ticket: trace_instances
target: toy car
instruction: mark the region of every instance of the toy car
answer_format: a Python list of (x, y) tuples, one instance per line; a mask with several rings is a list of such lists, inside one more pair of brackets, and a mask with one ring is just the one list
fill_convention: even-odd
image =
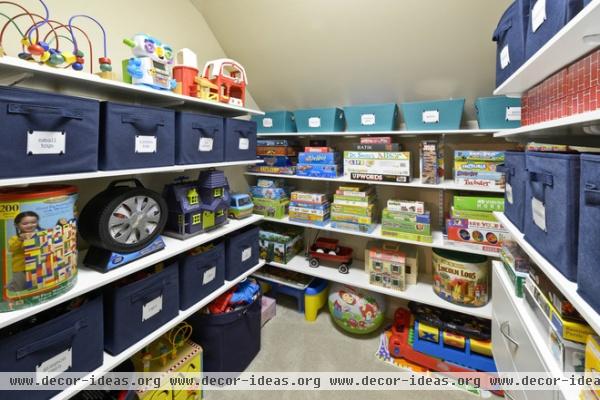
[(229, 218), (236, 219), (243, 219), (248, 217), (252, 215), (254, 206), (251, 199), (249, 195), (244, 193), (240, 194), (232, 194), (231, 196), (229, 212)]
[(353, 251), (352, 248), (339, 246), (337, 239), (327, 238), (318, 238), (312, 245), (308, 251), (309, 261), (309, 266), (313, 268), (319, 267), (321, 261), (327, 261), (339, 263), (338, 271), (343, 274), (348, 274), (350, 266), (352, 262), (352, 255)]

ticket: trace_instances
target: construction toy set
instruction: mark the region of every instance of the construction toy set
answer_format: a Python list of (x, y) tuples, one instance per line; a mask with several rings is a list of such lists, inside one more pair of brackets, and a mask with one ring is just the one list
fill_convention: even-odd
[(375, 229), (376, 225), (376, 203), (375, 205), (376, 197), (375, 191), (372, 187), (364, 186), (339, 186), (334, 195), (334, 200), (332, 204), (331, 221), (331, 226), (334, 228), (358, 232), (370, 233)]
[(369, 242), (365, 250), (365, 269), (369, 276), (369, 282), (374, 285), (378, 286), (402, 291), (405, 290), (407, 285), (413, 285), (417, 283), (418, 269), (418, 253), (415, 247), (403, 244), (387, 242), (374, 241)]
[(382, 211), (382, 235), (400, 239), (431, 243), (433, 239), (431, 231), (431, 219), (429, 211), (425, 211), (425, 206), (423, 202), (413, 201), (408, 201), (389, 199), (387, 203), (387, 207)]
[(259, 244), (260, 258), (269, 262), (272, 261), (286, 264), (295, 256), (304, 251), (303, 229), (298, 227), (281, 225), (269, 223), (265, 223), (260, 226), (259, 239)]
[(456, 184), (468, 186), (504, 189), (505, 185), (505, 174), (498, 171), (498, 166), (504, 163), (504, 151), (478, 151), (456, 150), (454, 154), (454, 180)]
[(289, 207), (289, 217), (290, 221), (300, 222), (317, 226), (324, 226), (329, 222), (330, 214), (330, 207), (329, 196), (321, 193), (310, 193), (297, 191), (291, 192), (291, 199)]
[(256, 185), (250, 187), (250, 190), (254, 206), (253, 211), (254, 214), (262, 215), (273, 218), (282, 219), (288, 214), (290, 188), (285, 186), (284, 180), (278, 179), (273, 179), (259, 178)]
[(437, 141), (422, 141), (420, 144), (420, 179), (422, 184), (439, 184), (443, 182), (445, 173), (443, 145)]

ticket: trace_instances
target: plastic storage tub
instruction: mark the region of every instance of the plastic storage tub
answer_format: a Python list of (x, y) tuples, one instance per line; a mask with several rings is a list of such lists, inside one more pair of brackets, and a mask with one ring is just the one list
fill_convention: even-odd
[(535, 248), (568, 279), (573, 281), (577, 280), (577, 253), (579, 212), (580, 162), (580, 155), (536, 152), (528, 152), (526, 156), (527, 182), (526, 187), (524, 231), (526, 240)]
[(99, 105), (98, 101), (11, 87), (0, 87), (0, 135), (2, 142), (0, 149), (0, 178), (6, 178), (95, 171), (98, 169)]
[(482, 129), (507, 129), (520, 127), (521, 123), (521, 102), (520, 98), (512, 98), (503, 96), (488, 97), (478, 98), (475, 103), (479, 128)]
[(297, 121), (296, 122), (298, 132), (339, 132), (345, 130), (345, 119), (344, 112), (339, 108), (322, 108), (320, 109), (306, 109), (293, 111)]
[(175, 161), (178, 165), (210, 163), (224, 162), (224, 125), (223, 118), (215, 116), (211, 116), (184, 112), (178, 112), (176, 115), (176, 128)]
[(456, 130), (460, 129), (465, 99), (452, 99), (448, 100), (443, 100), (401, 103), (401, 107), (407, 130)]
[(394, 103), (378, 104), (351, 106), (347, 106), (343, 109), (347, 124), (347, 131), (392, 131), (397, 127), (398, 119), (398, 106)]
[(287, 111), (272, 111), (270, 112), (266, 112), (264, 116), (253, 116), (251, 119), (257, 123), (257, 131), (260, 133), (283, 133), (296, 132), (297, 130), (294, 113)]
[(229, 281), (233, 280), (237, 277), (258, 264), (259, 258), (259, 227), (255, 226), (251, 226), (230, 235), (227, 240), (226, 247), (226, 258), (225, 279)]
[(236, 119), (225, 119), (225, 161), (243, 161), (256, 159), (257, 126), (256, 122)]
[(527, 59), (534, 55), (543, 46), (559, 31), (582, 9), (583, 5), (582, 0), (530, 0), (530, 6), (525, 51)]
[(242, 372), (260, 351), (261, 339), (261, 296), (258, 296), (252, 303), (235, 311), (222, 314), (202, 314), (198, 313), (187, 320), (193, 326), (192, 340), (201, 345), (204, 350), (203, 357), (203, 370), (207, 372)]
[(505, 173), (506, 180), (504, 214), (522, 233), (524, 229), (525, 202), (527, 179), (526, 163), (525, 161), (526, 157), (524, 152), (505, 151), (505, 161), (503, 165), (497, 167), (497, 171)]
[(180, 309), (184, 310), (197, 303), (224, 284), (225, 276), (225, 257), (224, 242), (214, 243), (214, 247), (202, 253), (195, 254), (193, 250), (184, 256), (179, 261)]
[(527, 31), (529, 12), (530, 0), (515, 0), (508, 8), (502, 16), (493, 34), (492, 40), (496, 43), (496, 86), (499, 86), (518, 69), (526, 61), (525, 52), (525, 44)]
[[(15, 333), (11, 335), (4, 334), (0, 339), (0, 372), (11, 372), (16, 371), (34, 373), (38, 371), (59, 372), (88, 372), (99, 368), (103, 362), (103, 325), (102, 296), (96, 296), (88, 299), (77, 308), (54, 317), (30, 327), (23, 323), (22, 329), (15, 329)], [(47, 400), (59, 392), (57, 391), (7, 391), (2, 394), (2, 398), (18, 400)], [(37, 316), (48, 315), (53, 311), (49, 311)], [(15, 328), (8, 327), (4, 331)]]
[(107, 102), (103, 102), (101, 108), (100, 151), (100, 170), (111, 170), (158, 167), (174, 165), (175, 157), (175, 112), (171, 110), (142, 106), (136, 106)]
[(580, 203), (579, 236), (578, 267), (577, 276), (578, 292), (596, 311), (600, 313), (600, 280), (598, 279), (600, 254), (600, 232), (598, 228), (600, 224), (600, 155), (584, 154), (581, 157)]
[(111, 354), (116, 355), (154, 331), (178, 315), (179, 307), (179, 288), (178, 269), (176, 263), (167, 267), (163, 271), (155, 273), (145, 278), (119, 287), (115, 285), (106, 291), (105, 296), (104, 318), (105, 322), (105, 350)]

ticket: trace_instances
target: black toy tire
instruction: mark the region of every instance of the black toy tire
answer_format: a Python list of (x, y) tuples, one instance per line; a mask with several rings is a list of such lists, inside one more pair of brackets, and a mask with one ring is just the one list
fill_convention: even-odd
[(340, 264), (338, 268), (338, 272), (342, 274), (348, 274), (350, 269), (348, 264), (342, 263), (344, 264)]
[(314, 268), (318, 268), (320, 264), (318, 259), (313, 257), (309, 261), (309, 267)]

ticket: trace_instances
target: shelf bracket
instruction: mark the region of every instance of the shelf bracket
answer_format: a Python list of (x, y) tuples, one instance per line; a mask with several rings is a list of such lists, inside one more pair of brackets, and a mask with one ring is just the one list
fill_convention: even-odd
[(0, 84), (4, 85), (5, 86), (14, 86), (28, 79), (29, 79), (33, 78), (34, 74), (30, 72), (23, 72), (19, 73), (16, 73), (5, 76), (1, 79), (0, 80)]

